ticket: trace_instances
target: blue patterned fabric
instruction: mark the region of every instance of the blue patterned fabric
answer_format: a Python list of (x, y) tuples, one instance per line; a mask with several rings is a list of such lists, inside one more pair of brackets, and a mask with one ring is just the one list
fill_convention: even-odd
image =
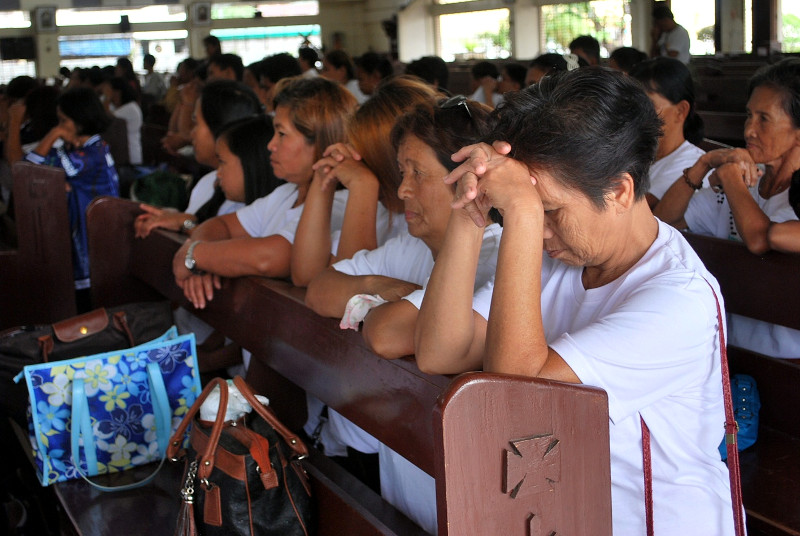
[[(120, 471), (163, 459), (167, 440), (176, 429), (201, 390), (196, 363), (195, 339), (193, 334), (177, 337), (174, 327), (163, 336), (149, 343), (129, 349), (62, 361), (25, 366), (24, 373), (30, 395), (29, 432), (38, 475), (43, 486), (80, 477)], [(162, 383), (148, 378), (148, 366), (151, 362), (150, 371), (156, 378), (159, 372), (167, 398), (169, 423), (163, 422), (152, 386)], [(77, 393), (84, 393), (88, 413), (83, 407), (79, 411), (85, 418), (76, 417), (77, 422), (73, 423), (73, 388), (78, 383)], [(80, 474), (73, 463), (71, 436), (73, 428), (80, 431), (80, 452), (73, 457), (80, 465)]]

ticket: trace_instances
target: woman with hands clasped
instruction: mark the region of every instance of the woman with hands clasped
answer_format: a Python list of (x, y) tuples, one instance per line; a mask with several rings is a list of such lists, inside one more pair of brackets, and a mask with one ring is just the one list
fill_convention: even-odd
[[(685, 229), (695, 233), (742, 241), (752, 253), (762, 254), (771, 249), (768, 232), (772, 223), (798, 219), (787, 198), (792, 174), (800, 168), (800, 59), (790, 58), (760, 69), (749, 82), (745, 131), (746, 149), (715, 150), (705, 154), (693, 165), (687, 168), (664, 195), (655, 212), (656, 216), (680, 229)], [(710, 169), (714, 171), (709, 178), (711, 188), (702, 188), (702, 179)]]
[[(432, 100), (436, 93), (430, 86), (412, 77), (401, 76), (388, 80), (380, 85), (370, 99), (359, 108), (348, 122), (347, 131), (348, 143), (336, 143), (326, 148), (322, 158), (313, 165), (314, 174), (292, 248), (291, 271), (293, 283), (298, 286), (305, 286), (320, 272), (336, 261), (349, 258), (362, 249), (372, 250), (407, 229), (402, 215), (403, 206), (396, 192), (401, 180), (396, 161), (396, 153), (390, 142), (390, 132), (398, 116), (424, 102)], [(348, 190), (348, 197), (337, 248), (333, 248), (332, 243), (338, 236), (331, 234), (331, 211), (334, 194), (339, 184)]]
[[(397, 151), (396, 162), (402, 178), (397, 194), (403, 203), (408, 230), (374, 250), (364, 250), (324, 270), (310, 283), (305, 302), (320, 315), (342, 318), (341, 327), (357, 329), (362, 319), (364, 339), (369, 348), (383, 357), (391, 359), (414, 354), (414, 331), (420, 303), (425, 293), (424, 287), (441, 250), (450, 216), (454, 188), (442, 180), (456, 165), (449, 156), (460, 147), (481, 139), (490, 129), (490, 112), (488, 106), (458, 96), (448, 99), (421, 104), (398, 119), (391, 133), (391, 142)], [(432, 478), (331, 409), (326, 423), (319, 432), (326, 455), (343, 455), (346, 447), (368, 454), (378, 453), (382, 496), (429, 532), (436, 531), (436, 512)], [(479, 259), (473, 267), (473, 282), (479, 286), (490, 279), (494, 273), (501, 231), (499, 224), (491, 223), (482, 228), (477, 243)], [(310, 399), (309, 420), (304, 428), (310, 436), (317, 428), (319, 411), (312, 412), (315, 400)]]
[(254, 92), (242, 84), (234, 81), (221, 80), (207, 83), (195, 105), (194, 124), (191, 135), (195, 158), (199, 163), (216, 169), (202, 177), (192, 189), (189, 204), (185, 213), (141, 204), (144, 213), (138, 216), (135, 222), (136, 237), (144, 238), (154, 229), (159, 228), (191, 234), (196, 226), (211, 217), (233, 212), (272, 192), (282, 182), (275, 177), (269, 164), (269, 153), (266, 146), (273, 133), (270, 122), (265, 122), (266, 132), (262, 129), (253, 137), (256, 144), (263, 144), (263, 148), (248, 144), (253, 160), (245, 155), (244, 162), (250, 173), (243, 173), (243, 188), (224, 190), (218, 177), (219, 158), (216, 151), (216, 139), (231, 123), (246, 118), (264, 117), (259, 100)]
[[(645, 199), (649, 168), (657, 147), (661, 123), (641, 85), (619, 72), (589, 68), (551, 76), (508, 98), (498, 110), (498, 124), (486, 139), (496, 142), (465, 147), (452, 157), (463, 163), (445, 179), (459, 185), (445, 241), (436, 262), (416, 324), (416, 358), (423, 370), (452, 373), (478, 369), (598, 386), (609, 394), (613, 534), (646, 534), (642, 441), (645, 422), (650, 434), (655, 533), (661, 535), (733, 533), (728, 470), (718, 454), (724, 419), (716, 282), (679, 232), (654, 218)], [(489, 206), (500, 210), (504, 224), (495, 279), (473, 296), (474, 270), (478, 257), (478, 245)], [(475, 303), (491, 304), (482, 359), (450, 348), (466, 349), (480, 332), (472, 314)]]
[[(211, 218), (196, 228), (191, 237), (177, 252), (173, 260), (173, 272), (177, 283), (196, 308), (204, 308), (220, 285), (220, 277), (237, 277), (251, 275), (282, 278), (290, 276), (290, 259), (295, 233), (314, 172), (312, 167), (330, 144), (343, 141), (346, 120), (356, 107), (355, 99), (342, 87), (319, 76), (313, 79), (287, 79), (280, 84), (275, 99), (274, 135), (268, 145), (270, 160), (275, 176), (287, 181), (268, 195), (234, 213)], [(346, 194), (334, 196), (331, 229), (340, 229)]]

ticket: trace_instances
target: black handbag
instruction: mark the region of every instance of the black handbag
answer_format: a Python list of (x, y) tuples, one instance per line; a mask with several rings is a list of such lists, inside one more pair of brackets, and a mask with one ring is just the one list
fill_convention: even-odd
[[(181, 491), (183, 502), (175, 536), (307, 536), (315, 532), (315, 521), (308, 479), (300, 461), (308, 455), (307, 448), (300, 439), (281, 423), (270, 409), (260, 403), (247, 383), (241, 377), (235, 377), (234, 384), (255, 411), (235, 421), (224, 422), (228, 398), (228, 383), (219, 377), (211, 381), (194, 403), (170, 441), (166, 456), (175, 461), (185, 459), (184, 487)], [(203, 421), (196, 417), (201, 405), (216, 386), (220, 388), (219, 408), (215, 422)], [(187, 430), (192, 425), (188, 449), (182, 450)]]
[(25, 429), (28, 400), (27, 386), (23, 383), (14, 383), (13, 378), (23, 371), (24, 366), (44, 362), (61, 360), (128, 348), (147, 342), (160, 336), (173, 325), (173, 316), (169, 301), (135, 303), (108, 309), (102, 308), (49, 325), (23, 326), (6, 330), (0, 333), (0, 408)]

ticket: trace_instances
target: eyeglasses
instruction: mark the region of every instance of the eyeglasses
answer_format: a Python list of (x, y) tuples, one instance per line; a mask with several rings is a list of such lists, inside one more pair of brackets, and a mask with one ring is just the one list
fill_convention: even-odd
[(463, 95), (457, 95), (443, 101), (439, 105), (441, 109), (445, 109), (456, 108), (463, 105), (463, 108), (466, 112), (470, 120), (472, 119), (471, 112), (467, 103), (467, 98)]

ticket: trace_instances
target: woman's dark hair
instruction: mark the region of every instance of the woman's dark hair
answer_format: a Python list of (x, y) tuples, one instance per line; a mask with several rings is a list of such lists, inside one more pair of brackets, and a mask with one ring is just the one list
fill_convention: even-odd
[(29, 93), (39, 85), (35, 79), (26, 75), (22, 75), (14, 78), (9, 82), (6, 88), (6, 94), (11, 101), (25, 98)]
[(512, 148), (510, 156), (526, 164), (531, 168), (546, 171), (564, 186), (582, 192), (599, 208), (605, 207), (605, 196), (624, 172), (632, 175), (636, 199), (642, 199), (649, 188), (649, 168), (654, 159), (661, 130), (661, 123), (650, 100), (639, 83), (622, 73), (598, 67), (588, 67), (564, 73), (555, 73), (519, 92), (507, 94), (505, 101), (495, 110), (496, 124), (493, 131), (483, 139), (489, 143), (500, 139), (509, 142)]
[(786, 58), (772, 65), (763, 67), (756, 72), (750, 80), (748, 86), (748, 99), (757, 87), (766, 86), (782, 94), (783, 108), (792, 121), (795, 128), (800, 128), (800, 58)]
[(270, 162), (270, 152), (267, 147), (274, 134), (271, 118), (263, 115), (258, 117), (242, 119), (231, 124), (220, 135), (218, 139), (224, 140), (230, 151), (240, 159), (244, 177), (245, 193), (245, 203), (249, 204), (259, 198), (267, 195), (285, 181), (275, 178)]
[(471, 73), (474, 79), (479, 80), (487, 76), (496, 79), (499, 77), (499, 71), (496, 65), (490, 62), (486, 61), (482, 61), (473, 65), (471, 69)]
[(568, 70), (568, 66), (566, 61), (562, 55), (554, 53), (545, 53), (533, 59), (529, 64), (529, 68), (537, 67), (547, 74), (551, 72), (564, 72)]
[(345, 67), (347, 75), (347, 79), (350, 80), (355, 77), (353, 64), (348, 54), (342, 50), (333, 50), (325, 55), (324, 59), (337, 69)]
[(683, 126), (684, 139), (696, 145), (702, 142), (704, 135), (704, 126), (702, 118), (696, 112), (694, 86), (690, 71), (682, 62), (674, 58), (660, 57), (639, 63), (629, 74), (634, 78), (642, 83), (646, 91), (653, 92), (665, 98), (673, 104), (677, 104), (684, 99), (689, 105), (689, 111)]
[(523, 65), (518, 63), (508, 63), (503, 66), (502, 69), (511, 80), (518, 84), (520, 88), (525, 88), (525, 80), (527, 72), (527, 68)]
[(450, 156), (465, 146), (476, 143), (488, 135), (492, 128), (491, 109), (481, 103), (470, 100), (463, 96), (458, 95), (448, 99), (444, 99), (435, 104), (422, 104), (417, 106), (414, 111), (405, 114), (398, 119), (391, 132), (391, 141), (396, 151), (405, 136), (413, 135), (433, 150), (439, 162), (450, 172), (460, 164), (453, 161)]
[(230, 80), (217, 80), (204, 85), (201, 95), (201, 108), (202, 116), (215, 138), (224, 130), (229, 123), (243, 118), (257, 115), (262, 113), (262, 106), (255, 93), (243, 83)]
[(364, 72), (370, 74), (377, 72), (380, 76), (381, 79), (387, 78), (393, 75), (394, 69), (388, 58), (384, 55), (373, 52), (367, 52), (354, 60), (355, 65)]
[(273, 85), (282, 79), (300, 75), (302, 74), (302, 70), (298, 60), (287, 53), (279, 53), (264, 58), (261, 63), (260, 76), (267, 78)]
[(40, 140), (54, 127), (58, 124), (57, 107), (56, 103), (59, 95), (59, 88), (52, 86), (40, 86), (31, 91), (25, 99), (26, 110), (26, 114), (30, 121), (26, 128), (26, 134), (31, 138), (27, 141), (35, 141)]
[(75, 123), (78, 135), (82, 136), (100, 134), (104, 132), (113, 120), (107, 113), (97, 94), (92, 89), (79, 87), (79, 88), (70, 89), (61, 94), (58, 100), (58, 109)]
[[(201, 94), (201, 113), (213, 136), (218, 139), (222, 132), (234, 123), (244, 119), (261, 117), (263, 113), (261, 104), (254, 92), (242, 83), (230, 80), (220, 80), (205, 84)], [(216, 185), (214, 193), (210, 199), (196, 211), (195, 215), (200, 223), (216, 215), (226, 198), (224, 193), (220, 187)]]
[(449, 71), (446, 63), (440, 56), (425, 56), (412, 61), (406, 68), (405, 73), (419, 77), (428, 83), (437, 87), (441, 90), (447, 90), (449, 75)]
[(609, 57), (609, 61), (614, 60), (619, 68), (622, 72), (629, 73), (636, 66), (648, 58), (647, 54), (633, 47), (619, 47), (612, 52)]
[(123, 105), (136, 100), (136, 93), (128, 81), (121, 77), (113, 77), (108, 81), (112, 89), (120, 92), (121, 100), (121, 105)]
[[(476, 143), (487, 136), (492, 129), (493, 119), (490, 108), (482, 103), (470, 100), (460, 94), (434, 103), (420, 104), (412, 111), (401, 116), (394, 125), (391, 134), (391, 141), (396, 151), (406, 136), (414, 136), (433, 150), (438, 161), (450, 172), (460, 165), (451, 159), (451, 155), (465, 146)], [(491, 209), (489, 217), (496, 222), (503, 221), (498, 211)], [(451, 186), (455, 190), (456, 184)]]
[(127, 79), (135, 79), (136, 77), (132, 62), (126, 57), (120, 57), (117, 59), (116, 66), (123, 70), (124, 75), (123, 77)]

